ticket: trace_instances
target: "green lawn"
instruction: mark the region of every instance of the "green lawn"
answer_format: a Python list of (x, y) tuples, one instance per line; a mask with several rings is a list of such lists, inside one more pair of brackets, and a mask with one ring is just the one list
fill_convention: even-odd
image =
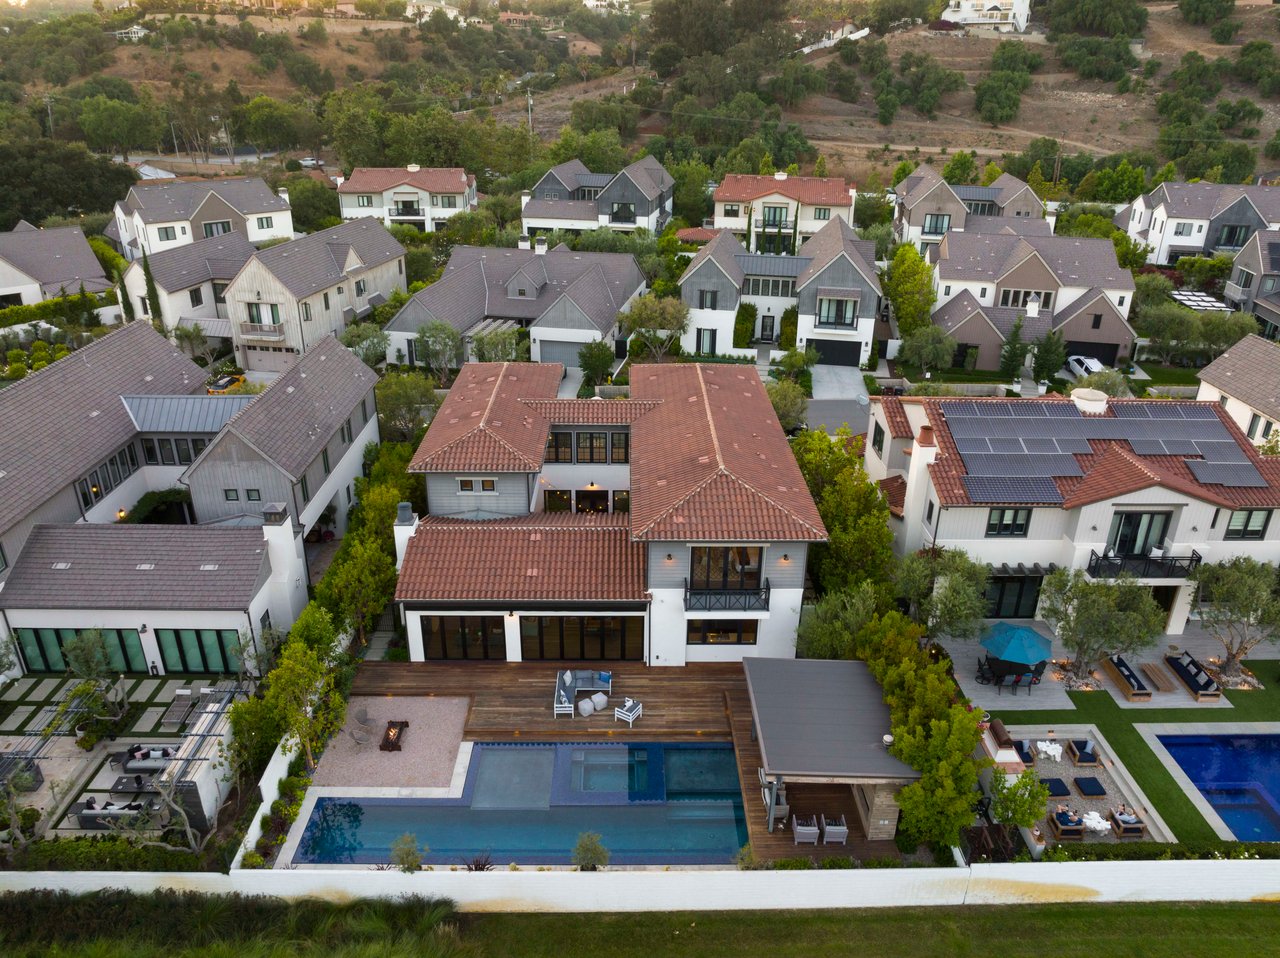
[[(1140, 368), (1150, 377), (1150, 385), (1165, 385), (1198, 386), (1199, 382), (1198, 374), (1199, 370), (1190, 368), (1172, 367), (1143, 363)], [(1146, 383), (1142, 380), (1134, 380), (1139, 386)]]
[(1280, 661), (1256, 660), (1245, 663), (1268, 687), (1260, 692), (1230, 691), (1225, 693), (1234, 708), (1120, 708), (1110, 694), (1101, 691), (1068, 693), (1076, 705), (1076, 710), (996, 711), (992, 714), (1009, 725), (1095, 724), (1179, 841), (1214, 840), (1216, 835), (1133, 725), (1138, 724), (1193, 722), (1280, 722)]

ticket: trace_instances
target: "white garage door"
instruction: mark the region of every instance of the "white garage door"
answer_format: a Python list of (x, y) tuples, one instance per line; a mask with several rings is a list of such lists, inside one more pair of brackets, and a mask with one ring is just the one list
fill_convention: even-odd
[(298, 356), (293, 350), (286, 347), (269, 347), (247, 345), (246, 352), (245, 369), (257, 372), (282, 373), (293, 363)]
[(561, 363), (568, 369), (577, 369), (579, 364), (578, 353), (584, 344), (580, 342), (571, 342), (541, 339), (539, 345), (541, 362), (548, 363)]

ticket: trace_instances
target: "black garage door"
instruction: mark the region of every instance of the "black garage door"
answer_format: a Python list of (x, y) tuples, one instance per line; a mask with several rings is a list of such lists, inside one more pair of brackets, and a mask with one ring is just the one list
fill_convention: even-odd
[(1118, 353), (1119, 345), (1115, 343), (1109, 343), (1078, 341), (1069, 341), (1065, 344), (1068, 356), (1078, 355), (1095, 358), (1105, 365), (1114, 367)]
[(861, 342), (840, 341), (817, 339), (812, 339), (808, 342), (817, 350), (819, 357), (819, 363), (833, 365), (858, 366), (860, 362)]

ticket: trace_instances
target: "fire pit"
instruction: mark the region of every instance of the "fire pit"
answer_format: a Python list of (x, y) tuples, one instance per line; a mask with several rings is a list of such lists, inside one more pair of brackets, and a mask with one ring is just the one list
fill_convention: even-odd
[(397, 751), (401, 750), (404, 733), (410, 723), (406, 721), (388, 721), (379, 748), (384, 751)]

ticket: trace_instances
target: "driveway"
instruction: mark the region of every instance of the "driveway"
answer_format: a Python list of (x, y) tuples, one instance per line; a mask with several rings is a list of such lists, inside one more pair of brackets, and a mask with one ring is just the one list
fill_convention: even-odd
[(819, 364), (812, 367), (812, 399), (817, 400), (855, 400), (860, 396), (866, 397), (867, 393), (860, 367), (851, 366)]
[(579, 389), (583, 382), (584, 374), (580, 368), (567, 368), (564, 376), (558, 388), (557, 398), (576, 398)]
[(861, 402), (854, 400), (810, 400), (808, 404), (807, 421), (808, 428), (823, 431), (833, 435), (842, 425), (847, 424), (855, 435), (863, 434), (868, 430), (869, 414), (865, 396)]

